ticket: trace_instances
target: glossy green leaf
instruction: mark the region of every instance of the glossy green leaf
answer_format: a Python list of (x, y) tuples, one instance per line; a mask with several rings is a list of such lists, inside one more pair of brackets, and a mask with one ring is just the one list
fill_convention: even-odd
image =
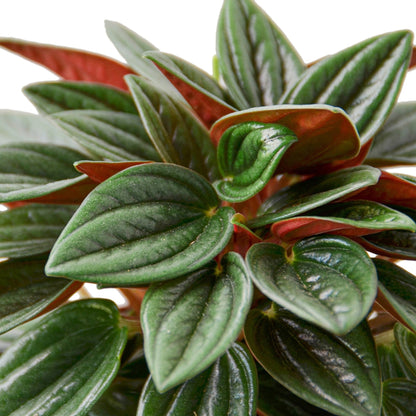
[(394, 334), (397, 346), (402, 357), (404, 361), (412, 372), (416, 375), (416, 334), (408, 329), (404, 325), (397, 323), (394, 328)]
[(327, 233), (339, 234), (347, 236), (360, 236), (390, 229), (399, 230), (416, 231), (416, 225), (411, 218), (400, 212), (378, 203), (362, 200), (330, 204), (305, 213), (304, 216), (287, 219), (275, 223), (272, 227), (273, 233), (278, 237), (286, 241), (290, 241), (299, 239), (318, 234)]
[(391, 379), (385, 381), (383, 384), (383, 416), (413, 416), (416, 408), (416, 381), (401, 379)]
[(381, 390), (379, 370), (374, 343), (369, 329), (365, 321), (344, 337), (338, 337), (309, 324), (271, 302), (267, 302), (250, 311), (245, 326), (245, 337), (251, 351), (264, 368), (279, 382), (295, 394), (312, 404), (340, 416), (379, 416), (381, 403)]
[(220, 14), (217, 29), (217, 53), (221, 75), (230, 91), (234, 100), (240, 109), (277, 104), (284, 90), (295, 81), (304, 70), (305, 66), (295, 50), (280, 30), (262, 10), (252, 0), (225, 0)]
[(143, 390), (138, 409), (137, 416), (163, 416), (204, 415), (227, 416), (256, 416), (257, 382), (256, 369), (254, 361), (246, 348), (239, 344), (234, 344), (229, 350), (210, 367), (202, 373), (181, 385), (160, 395), (150, 377)]
[(252, 286), (242, 257), (235, 253), (229, 253), (223, 258), (219, 271), (215, 267), (215, 263), (179, 279), (151, 286), (146, 293), (141, 310), (141, 321), (145, 343), (145, 355), (154, 382), (159, 392), (164, 392), (192, 378), (207, 368), (230, 347), (241, 331), (252, 301)]
[(129, 168), (113, 176), (101, 184), (89, 195), (63, 231), (53, 249), (46, 268), (47, 274), (55, 276), (66, 276), (80, 280), (120, 286), (141, 284), (174, 278), (195, 270), (206, 264), (223, 249), (231, 237), (233, 226), (230, 221), (234, 213), (231, 207), (219, 207), (219, 201), (213, 188), (204, 178), (188, 169), (176, 165), (152, 163)]
[(38, 260), (21, 259), (12, 261), (4, 261), (0, 263), (0, 333), (5, 332), (27, 320), (34, 317), (39, 313), (66, 289), (72, 283), (66, 279), (54, 278), (48, 278), (44, 273), (45, 260)]
[(79, 174), (73, 167), (73, 163), (78, 160), (85, 159), (86, 155), (72, 149), (60, 146), (26, 142), (26, 143), (5, 144), (0, 146), (0, 198), (1, 202), (7, 202), (23, 200), (39, 197), (81, 182), (85, 179), (85, 176)]
[(70, 303), (42, 317), (14, 344), (0, 357), (0, 416), (32, 416), (39, 415), (48, 416), (85, 415), (94, 403), (110, 384), (117, 372), (120, 356), (126, 341), (127, 329), (120, 327), (118, 308), (109, 300), (91, 300)]
[(320, 236), (300, 241), (292, 247), (290, 255), (280, 245), (269, 243), (260, 243), (252, 246), (247, 254), (247, 264), (254, 283), (267, 297), (303, 319), (323, 328), (337, 335), (341, 335), (350, 331), (364, 319), (373, 303), (377, 292), (377, 276), (375, 268), (367, 254), (357, 243), (342, 237), (332, 236)]
[(173, 98), (163, 90), (139, 77), (130, 76), (126, 78), (134, 99), (144, 126), (155, 147), (164, 161), (182, 165), (190, 168), (212, 180), (218, 178), (216, 153), (209, 136), (208, 130), (204, 126), (189, 108)]
[(53, 82), (46, 82), (31, 84), (23, 88), (23, 92), (35, 106), (38, 111), (45, 114), (52, 114), (58, 112), (72, 110), (99, 110), (116, 111), (137, 114), (136, 108), (130, 95), (123, 91), (103, 84), (82, 82), (58, 81)]
[(280, 190), (266, 200), (260, 207), (257, 213), (257, 217), (248, 222), (249, 226), (254, 227), (259, 227), (304, 213), (310, 210), (334, 201), (358, 190), (374, 184), (378, 181), (380, 174), (380, 170), (367, 166), (360, 166), (340, 170), (326, 175), (314, 177), (298, 183)]
[(371, 149), (366, 159), (366, 163), (377, 166), (405, 165), (416, 163), (416, 102), (401, 102), (396, 105), (391, 114), (379, 132), (375, 135)]
[(228, 113), (235, 111), (227, 92), (222, 87), (214, 78), (200, 69), (184, 60), (176, 56), (157, 51), (144, 52), (144, 56), (154, 62), (166, 77), (182, 95), (208, 128), (217, 120)]
[(161, 161), (155, 149), (137, 115), (123, 113), (112, 111), (88, 110), (73, 110), (54, 114), (53, 119), (79, 143), (98, 158), (116, 161), (125, 160), (146, 160)]
[(300, 104), (323, 103), (343, 108), (349, 115), (359, 131), (362, 145), (371, 139), (387, 118), (395, 103), (408, 67), (412, 46), (412, 33), (408, 31), (397, 31), (374, 37), (326, 58), (312, 66), (303, 74), (292, 90), (283, 97), (281, 103)]
[(329, 416), (334, 415), (320, 408), (316, 407), (305, 401), (288, 390), (274, 379), (260, 366), (258, 366), (258, 378), (259, 388), (258, 409), (268, 416)]
[(219, 143), (217, 151), (218, 163), (222, 179), (213, 184), (221, 199), (231, 202), (241, 202), (250, 198), (263, 189), (272, 177), (278, 164), (285, 152), (297, 139), (292, 130), (277, 124), (268, 124), (251, 122), (236, 125), (228, 129), (223, 135)]
[(400, 354), (395, 342), (389, 344), (385, 344), (377, 345), (377, 352), (379, 360), (383, 381), (393, 378), (403, 378), (412, 379), (416, 381), (416, 375), (412, 373), (403, 360)]
[(404, 269), (388, 261), (380, 259), (374, 259), (373, 261), (377, 269), (379, 284), (379, 289), (389, 304), (404, 321), (408, 325), (416, 331), (416, 281), (415, 276)]
[(292, 130), (298, 139), (286, 152), (279, 163), (276, 173), (296, 173), (317, 174), (316, 169), (335, 161), (343, 161), (356, 157), (360, 150), (360, 140), (356, 128), (343, 110), (331, 106), (313, 104), (315, 105), (283, 105), (255, 108), (237, 112), (224, 116), (213, 125), (210, 132), (212, 141), (217, 144), (227, 129), (237, 124), (248, 122), (270, 123), (279, 124)]
[(68, 205), (34, 204), (29, 204), (10, 210), (0, 212), (0, 257), (6, 257), (15, 258), (31, 256), (43, 253), (49, 252), (60, 233), (75, 211), (76, 207)]

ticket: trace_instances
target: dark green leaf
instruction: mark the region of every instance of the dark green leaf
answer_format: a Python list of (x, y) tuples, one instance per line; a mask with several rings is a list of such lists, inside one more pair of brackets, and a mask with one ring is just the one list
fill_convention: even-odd
[(355, 45), (325, 59), (312, 66), (307, 70), (289, 93), (282, 98), (282, 103), (300, 104), (323, 103), (343, 108), (350, 116), (360, 133), (362, 145), (370, 140), (384, 122), (395, 104), (403, 80), (408, 67), (412, 46), (412, 34), (408, 31), (397, 31), (372, 38)]
[(350, 331), (364, 319), (372, 305), (377, 293), (377, 276), (375, 268), (367, 254), (357, 243), (342, 237), (323, 236), (306, 239), (294, 244), (289, 256), (283, 247), (270, 243), (260, 243), (251, 247), (247, 254), (247, 264), (254, 282), (259, 289), (269, 298), (298, 316), (337, 335), (341, 335)]
[(207, 263), (223, 249), (228, 242), (233, 231), (233, 226), (230, 221), (234, 213), (231, 207), (219, 207), (219, 201), (212, 186), (202, 177), (189, 169), (169, 164), (152, 163), (129, 168), (113, 176), (91, 192), (64, 230), (52, 251), (47, 267), (47, 274), (58, 276), (67, 276), (79, 280), (119, 285), (133, 285), (171, 279), (196, 270)]
[(221, 199), (231, 202), (241, 202), (250, 198), (264, 188), (274, 174), (277, 166), (285, 152), (297, 139), (292, 130), (280, 125), (251, 122), (247, 122), (230, 127), (222, 136), (218, 146), (217, 154), (219, 167), (223, 179), (215, 182), (214, 186)]
[(226, 0), (220, 14), (217, 30), (217, 54), (219, 61), (220, 72), (235, 101), (240, 109), (277, 104), (284, 90), (294, 82), (306, 68), (297, 53), (280, 30), (262, 10), (252, 0)]
[(304, 213), (314, 208), (324, 205), (354, 192), (360, 189), (377, 183), (380, 174), (380, 170), (366, 166), (359, 166), (351, 168), (344, 169), (322, 176), (318, 176), (298, 183), (280, 190), (265, 201), (260, 207), (257, 213), (257, 217), (247, 223), (252, 227), (259, 227)]
[(126, 78), (132, 93), (144, 126), (155, 147), (164, 161), (183, 165), (190, 168), (212, 180), (218, 178), (216, 155), (214, 147), (210, 139), (208, 131), (190, 109), (169, 95), (165, 91), (141, 78), (133, 75)]
[(393, 378), (404, 378), (416, 380), (416, 375), (412, 373), (403, 360), (398, 350), (397, 346), (394, 342), (390, 344), (382, 344), (377, 346), (377, 352), (379, 359), (380, 366), (383, 380), (387, 380)]
[(248, 345), (256, 358), (273, 378), (297, 395), (314, 405), (340, 416), (379, 416), (381, 403), (381, 383), (375, 347), (370, 331), (365, 321), (344, 337), (337, 337), (309, 324), (271, 302), (267, 302), (250, 311), (245, 328), (245, 334)]
[(375, 135), (371, 149), (366, 159), (366, 163), (378, 166), (404, 165), (416, 163), (416, 102), (403, 102), (397, 104), (381, 130)]
[(10, 210), (0, 212), (0, 257), (8, 257), (12, 258), (25, 257), (48, 252), (50, 251), (58, 236), (75, 211), (76, 207), (67, 205), (37, 204), (29, 204)]
[(38, 314), (66, 289), (72, 283), (66, 279), (54, 278), (48, 278), (44, 273), (45, 260), (36, 260), (21, 259), (14, 261), (0, 262), (0, 333), (5, 332)]
[(412, 372), (416, 375), (416, 334), (405, 327), (404, 325), (397, 323), (394, 328), (394, 334), (397, 346), (402, 357), (404, 361)]
[(383, 416), (414, 416), (416, 407), (416, 381), (401, 379), (392, 379), (384, 382), (383, 385)]
[(123, 91), (103, 84), (99, 84), (83, 82), (58, 81), (54, 82), (46, 82), (33, 84), (26, 86), (23, 90), (24, 93), (36, 107), (39, 112), (46, 114), (52, 114), (58, 112), (70, 110), (100, 110), (119, 111), (128, 113), (137, 114), (137, 110), (130, 95)]
[(78, 172), (73, 168), (73, 162), (87, 158), (87, 156), (69, 148), (53, 145), (26, 142), (28, 143), (23, 143), (7, 144), (0, 146), (0, 198), (1, 202), (8, 202), (34, 198), (49, 194), (53, 192), (84, 181), (85, 175), (79, 176)]
[(230, 347), (241, 331), (252, 301), (252, 285), (247, 273), (243, 259), (237, 253), (228, 253), (223, 259), (219, 270), (215, 268), (216, 263), (210, 265), (180, 279), (151, 286), (146, 293), (141, 310), (141, 321), (144, 335), (146, 360), (150, 368), (153, 380), (159, 392), (165, 392), (195, 376), (207, 368)]
[(231, 416), (252, 416), (256, 415), (257, 380), (255, 363), (246, 348), (239, 344), (235, 344), (209, 368), (197, 376), (181, 385), (162, 394), (158, 392), (151, 377), (145, 386), (139, 404), (137, 416), (169, 416), (200, 415)]
[(118, 309), (111, 301), (91, 299), (70, 303), (40, 318), (35, 325), (30, 327), (15, 344), (10, 347), (0, 358), (0, 416), (32, 416), (39, 415), (48, 416), (85, 415), (95, 402), (110, 384), (117, 372), (119, 365), (119, 359), (127, 337), (127, 329), (120, 327)]

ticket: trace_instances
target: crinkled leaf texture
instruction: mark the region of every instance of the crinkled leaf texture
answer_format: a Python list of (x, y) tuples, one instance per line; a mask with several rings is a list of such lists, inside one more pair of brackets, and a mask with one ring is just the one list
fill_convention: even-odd
[(219, 207), (219, 201), (212, 186), (201, 176), (182, 166), (159, 163), (150, 163), (129, 168), (115, 175), (95, 188), (85, 200), (66, 227), (52, 250), (46, 269), (48, 275), (69, 277), (79, 280), (119, 286), (141, 284), (174, 278), (198, 269), (219, 254), (231, 237), (233, 230), (231, 219), (235, 211), (229, 207)]
[(195, 376), (208, 367), (229, 348), (241, 331), (252, 301), (252, 285), (241, 256), (235, 253), (228, 253), (222, 260), (219, 271), (215, 263), (182, 278), (154, 285), (146, 292), (141, 311), (141, 323), (144, 335), (146, 359), (152, 374), (153, 381), (161, 393)]
[(416, 397), (415, 393), (416, 389), (416, 381), (398, 378), (386, 380), (383, 384), (383, 416), (413, 416), (416, 408)]
[(249, 312), (245, 327), (245, 336), (249, 347), (255, 357), (272, 377), (298, 396), (316, 406), (340, 416), (379, 416), (381, 404), (381, 386), (378, 361), (373, 339), (368, 326), (365, 321), (348, 334), (342, 337), (335, 336), (298, 318), (288, 311), (270, 302), (265, 302)]
[(110, 384), (118, 370), (120, 357), (127, 339), (127, 329), (120, 326), (118, 309), (112, 301), (90, 299), (70, 303), (37, 320), (0, 358), (0, 416), (33, 416), (37, 415), (50, 416), (85, 415), (95, 402)]
[(357, 243), (342, 237), (332, 236), (319, 236), (300, 241), (293, 246), (289, 255), (285, 252), (284, 248), (278, 245), (269, 243), (260, 243), (251, 247), (247, 254), (247, 263), (253, 280), (257, 287), (270, 299), (283, 306), (298, 316), (337, 335), (342, 335), (352, 330), (365, 318), (374, 301), (377, 291), (377, 276), (375, 268), (367, 254)]
[(256, 412), (257, 390), (257, 384), (256, 369), (254, 361), (246, 347), (241, 344), (236, 343), (210, 367), (202, 373), (181, 385), (162, 394), (158, 392), (151, 377), (147, 382), (142, 393), (138, 409), (137, 416), (164, 416), (169, 415), (174, 416), (197, 415), (234, 416), (255, 416)]

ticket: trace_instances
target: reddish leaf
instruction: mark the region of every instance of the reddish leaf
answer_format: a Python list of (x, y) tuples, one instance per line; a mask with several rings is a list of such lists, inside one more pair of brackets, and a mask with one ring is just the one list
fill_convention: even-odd
[(411, 57), (409, 65), (409, 70), (414, 69), (416, 66), (416, 46), (413, 46)]
[(0, 46), (1, 46), (47, 68), (62, 78), (67, 80), (97, 82), (113, 86), (124, 90), (128, 89), (124, 81), (123, 77), (128, 74), (133, 73), (128, 67), (116, 61), (103, 56), (84, 51), (30, 42), (9, 38), (4, 38), (0, 40)]
[(350, 198), (350, 200), (368, 200), (378, 202), (385, 204), (390, 204), (416, 209), (416, 184), (400, 177), (384, 171), (382, 171), (380, 178), (377, 184), (369, 187)]
[(356, 157), (360, 149), (360, 140), (355, 127), (346, 114), (340, 109), (325, 105), (282, 105), (278, 106), (264, 107), (236, 112), (222, 118), (215, 123), (211, 130), (211, 138), (216, 145), (223, 134), (229, 127), (242, 122), (255, 121), (265, 123), (276, 123), (287, 127), (293, 131), (298, 138), (298, 142), (294, 143), (286, 152), (279, 163), (276, 173), (294, 172), (299, 173), (315, 173), (317, 167), (339, 160), (344, 161)]
[(95, 182), (100, 183), (106, 180), (110, 177), (126, 168), (152, 162), (135, 161), (123, 162), (113, 162), (91, 161), (87, 161), (85, 162), (78, 162), (74, 165), (77, 170), (82, 173), (86, 174), (91, 180)]

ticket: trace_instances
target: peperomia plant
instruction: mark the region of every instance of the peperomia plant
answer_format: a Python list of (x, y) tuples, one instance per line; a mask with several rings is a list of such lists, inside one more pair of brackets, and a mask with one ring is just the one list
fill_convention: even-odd
[[(1, 46), (45, 66), (63, 78), (59, 81), (36, 83), (23, 88), (26, 95), (40, 114), (0, 111), (0, 201), (6, 208), (0, 218), (0, 310), (0, 416), (87, 415), (187, 416), (216, 415), (306, 416), (317, 415), (360, 416), (411, 416), (416, 408), (416, 278), (396, 261), (416, 259), (416, 177), (391, 172), (388, 167), (416, 164), (416, 102), (396, 103), (403, 79), (415, 63), (412, 34), (407, 30), (378, 35), (307, 66), (280, 30), (252, 0), (225, 0), (219, 17), (215, 77), (179, 58), (163, 52), (121, 24), (106, 21), (107, 33), (127, 64), (88, 52), (6, 38), (0, 39)], [(126, 297), (126, 305), (88, 295), (82, 287), (85, 282), (116, 289)]]

